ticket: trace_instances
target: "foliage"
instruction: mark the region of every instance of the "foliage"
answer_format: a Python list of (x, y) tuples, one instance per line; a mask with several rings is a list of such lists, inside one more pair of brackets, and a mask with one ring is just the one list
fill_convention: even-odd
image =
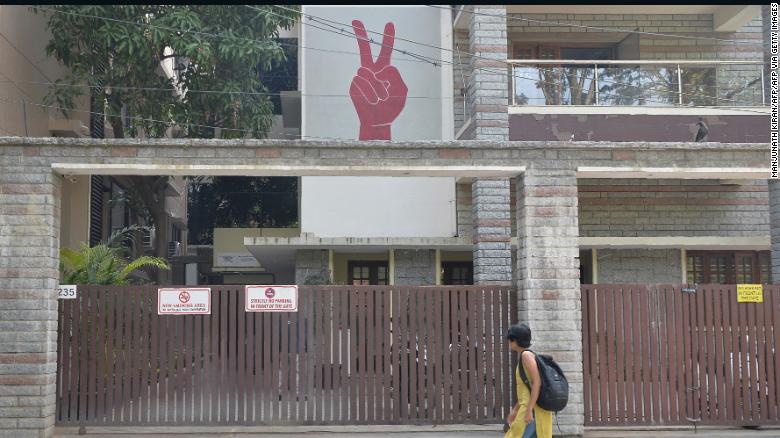
[[(185, 123), (219, 127), (222, 138), (245, 137), (245, 132), (230, 129), (247, 129), (251, 137), (263, 137), (270, 127), (273, 108), (261, 78), (262, 74), (285, 62), (285, 53), (277, 39), (279, 27), (289, 29), (297, 18), (297, 13), (267, 5), (258, 6), (259, 11), (238, 5), (61, 5), (32, 8), (48, 15), (48, 28), (53, 36), (45, 49), (69, 69), (68, 75), (49, 91), (48, 101), (62, 107), (66, 116), (78, 96), (85, 92), (84, 83), (92, 86), (98, 101), (105, 101), (106, 111), (94, 110), (107, 113), (116, 137), (137, 136), (142, 128), (146, 136), (160, 137), (176, 122), (180, 124), (180, 137), (213, 138), (216, 130), (208, 127), (184, 126)], [(174, 58), (176, 73), (172, 79), (162, 74), (161, 61)], [(185, 90), (214, 90), (220, 93), (201, 93)], [(258, 94), (229, 94), (237, 92)]]
[(170, 269), (169, 265), (162, 258), (143, 256), (132, 260), (128, 258), (128, 240), (133, 239), (133, 234), (142, 228), (137, 226), (131, 226), (114, 232), (107, 241), (93, 247), (82, 244), (78, 252), (64, 247), (60, 251), (60, 263), (61, 283), (66, 284), (89, 284), (114, 285), (129, 284), (128, 275), (142, 268)]
[(213, 244), (213, 227), (226, 228), (294, 227), (298, 226), (298, 177), (229, 177), (225, 176), (195, 181), (189, 183), (188, 212), (189, 244)]

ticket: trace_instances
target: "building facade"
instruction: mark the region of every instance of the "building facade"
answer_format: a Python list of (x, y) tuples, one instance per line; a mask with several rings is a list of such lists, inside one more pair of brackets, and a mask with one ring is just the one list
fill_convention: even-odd
[[(518, 319), (531, 323), (538, 348), (554, 355), (572, 382), (570, 405), (559, 417), (564, 435), (583, 434), (582, 335), (581, 283), (764, 283), (780, 277), (780, 248), (769, 237), (776, 232), (778, 187), (768, 180), (768, 116), (763, 72), (765, 15), (754, 6), (656, 6), (567, 8), (541, 5), (383, 8), (303, 8), (304, 14), (335, 27), (334, 33), (302, 24), (293, 36), (299, 39), (299, 91), (281, 97), (282, 117), (276, 128), (300, 132), (300, 140), (114, 140), (15, 138), (52, 135), (52, 129), (22, 135), (19, 126), (6, 126), (11, 136), (0, 141), (0, 213), (0, 316), (7, 330), (2, 336), (2, 389), (12, 407), (0, 411), (0, 432), (13, 436), (49, 436), (52, 432), (56, 362), (57, 312), (52, 290), (58, 285), (58, 247), (89, 236), (85, 223), (66, 208), (90, 203), (67, 192), (68, 184), (78, 185), (96, 175), (120, 178), (155, 171), (162, 175), (226, 175), (300, 177), (300, 226), (281, 229), (215, 230), (213, 268), (278, 284), (368, 284), (413, 285), (468, 284), (516, 286), (520, 297)], [(363, 45), (351, 20), (360, 20), (373, 37)], [(316, 57), (307, 47), (322, 49)]]

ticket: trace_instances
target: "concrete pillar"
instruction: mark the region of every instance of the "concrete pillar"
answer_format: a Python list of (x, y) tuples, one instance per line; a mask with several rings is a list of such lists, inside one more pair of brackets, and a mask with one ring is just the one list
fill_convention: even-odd
[(526, 173), (517, 179), (517, 226), (519, 242), (517, 257), (517, 285), (520, 296), (519, 311), (519, 320), (530, 325), (533, 335), (533, 347), (538, 351), (551, 354), (564, 370), (570, 384), (570, 398), (566, 409), (557, 415), (563, 435), (582, 435), (584, 423), (581, 314), (578, 250), (578, 208), (576, 172), (572, 169), (547, 169), (529, 168)]
[(768, 181), (770, 213), (771, 258), (771, 274), (773, 283), (780, 283), (780, 180), (773, 179)]
[(761, 5), (762, 33), (762, 37), (764, 69), (764, 99), (767, 105), (769, 105), (771, 101), (771, 80), (770, 76), (771, 72), (771, 7), (769, 4)]
[(0, 268), (0, 437), (52, 437), (55, 418), (55, 389), (57, 358), (57, 300), (55, 291), (58, 281), (61, 176), (54, 176), (47, 166), (24, 165), (28, 162), (36, 163), (39, 148), (26, 147), (0, 149)]
[(474, 7), (474, 13), (470, 14), (469, 33), (469, 52), (473, 54), (469, 60), (471, 72), (468, 82), (467, 99), (474, 125), (474, 140), (488, 140), (505, 141), (509, 140), (508, 115), (508, 105), (509, 99), (507, 57), (508, 46), (505, 5), (482, 5)]
[(510, 202), (509, 179), (481, 179), (473, 182), (472, 186), (473, 254), (473, 279), (475, 284), (511, 285), (512, 276)]
[[(469, 31), (469, 50), (473, 55), (469, 60), (471, 70), (467, 98), (473, 120), (473, 139), (483, 141), (505, 141), (509, 140), (508, 117), (507, 33), (505, 5), (474, 5), (474, 13), (470, 14)], [(472, 185), (474, 283), (508, 285), (512, 280), (510, 208), (509, 199), (509, 180), (477, 180)]]

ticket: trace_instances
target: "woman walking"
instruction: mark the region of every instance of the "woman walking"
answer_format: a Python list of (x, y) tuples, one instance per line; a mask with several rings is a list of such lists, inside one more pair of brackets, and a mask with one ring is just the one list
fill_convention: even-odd
[[(510, 426), (504, 438), (552, 438), (552, 412), (543, 409), (536, 404), (541, 388), (541, 382), (535, 354), (527, 349), (531, 347), (531, 330), (525, 323), (511, 326), (507, 334), (507, 338), (511, 350), (520, 354), (520, 362), (515, 372), (515, 376), (518, 402), (512, 409), (506, 420)], [(520, 366), (522, 366), (531, 386), (530, 390), (523, 382), (520, 375)]]

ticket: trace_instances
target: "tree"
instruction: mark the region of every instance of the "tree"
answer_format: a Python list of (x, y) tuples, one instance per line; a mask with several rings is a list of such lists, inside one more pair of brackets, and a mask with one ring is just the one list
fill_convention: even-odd
[(230, 177), (224, 176), (193, 181), (189, 186), (188, 213), (189, 242), (193, 244), (206, 245), (213, 243), (213, 227), (247, 227), (251, 228), (264, 227), (298, 227), (298, 177)]
[[(273, 106), (263, 82), (263, 74), (285, 63), (285, 51), (277, 39), (279, 27), (289, 29), (297, 19), (297, 12), (266, 5), (250, 8), (239, 5), (56, 5), (32, 9), (48, 14), (47, 26), (52, 36), (46, 47), (47, 52), (68, 68), (68, 74), (50, 88), (46, 102), (57, 105), (66, 117), (74, 108), (75, 99), (87, 91), (98, 105), (90, 111), (104, 114), (116, 138), (131, 136), (164, 137), (170, 128), (177, 127), (176, 136), (192, 138), (215, 138), (264, 137), (271, 125)], [(147, 210), (135, 214), (149, 217), (154, 225), (165, 224), (165, 192), (168, 176), (152, 177), (133, 176), (128, 191)], [(165, 226), (157, 226), (155, 254), (164, 258), (166, 251), (167, 231)], [(170, 78), (162, 71), (161, 62), (173, 58), (175, 74)]]
[(127, 227), (112, 234), (108, 240), (93, 247), (83, 244), (78, 252), (67, 248), (60, 249), (60, 269), (62, 282), (66, 284), (87, 284), (116, 285), (127, 284), (129, 275), (142, 268), (155, 268), (161, 270), (170, 270), (169, 266), (162, 258), (144, 256), (130, 260), (127, 248), (125, 244), (127, 240), (132, 238), (134, 232), (138, 230), (138, 227)]

